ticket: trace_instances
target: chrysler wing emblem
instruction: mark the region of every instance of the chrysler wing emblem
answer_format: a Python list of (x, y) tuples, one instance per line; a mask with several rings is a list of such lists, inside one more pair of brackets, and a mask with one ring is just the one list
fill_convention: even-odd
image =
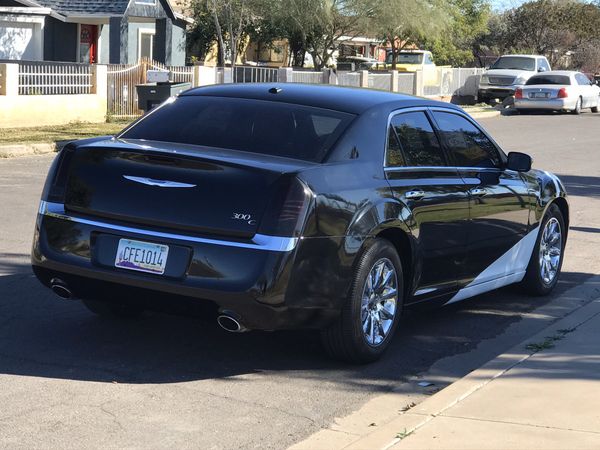
[(164, 188), (192, 188), (197, 186), (194, 184), (185, 183), (166, 180), (159, 180), (150, 178), (131, 176), (127, 175), (123, 175), (123, 178), (137, 183)]

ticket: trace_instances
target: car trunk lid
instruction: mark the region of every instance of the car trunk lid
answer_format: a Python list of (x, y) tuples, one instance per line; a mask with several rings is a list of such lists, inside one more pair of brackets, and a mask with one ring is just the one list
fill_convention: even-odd
[(100, 142), (78, 148), (71, 157), (65, 194), (65, 209), (73, 213), (96, 216), (140, 225), (222, 236), (251, 237), (256, 233), (268, 201), (278, 189), (285, 174), (296, 172), (313, 164), (288, 159), (233, 151), (163, 143), (111, 141), (110, 145)]

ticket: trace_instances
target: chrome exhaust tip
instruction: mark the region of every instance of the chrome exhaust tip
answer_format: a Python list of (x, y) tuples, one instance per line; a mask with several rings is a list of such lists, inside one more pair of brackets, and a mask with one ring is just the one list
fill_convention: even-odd
[(58, 296), (63, 299), (72, 299), (73, 297), (72, 293), (63, 280), (57, 278), (53, 278), (50, 283), (51, 290)]
[(221, 328), (229, 332), (234, 333), (239, 333), (243, 332), (248, 331), (237, 319), (229, 315), (219, 315), (217, 318), (217, 322)]

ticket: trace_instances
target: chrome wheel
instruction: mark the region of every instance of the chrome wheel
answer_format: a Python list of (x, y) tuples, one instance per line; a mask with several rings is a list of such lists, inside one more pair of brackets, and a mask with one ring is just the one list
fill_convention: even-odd
[(559, 271), (562, 254), (562, 235), (560, 223), (554, 216), (548, 220), (543, 229), (539, 247), (539, 258), (540, 274), (543, 282), (548, 285), (552, 283), (556, 277)]
[(382, 258), (375, 263), (368, 275), (363, 289), (361, 307), (361, 317), (362, 325), (365, 341), (371, 346), (377, 346), (381, 344), (388, 335), (393, 325), (397, 309), (398, 291), (398, 283), (396, 271), (394, 266), (390, 260), (386, 258)]

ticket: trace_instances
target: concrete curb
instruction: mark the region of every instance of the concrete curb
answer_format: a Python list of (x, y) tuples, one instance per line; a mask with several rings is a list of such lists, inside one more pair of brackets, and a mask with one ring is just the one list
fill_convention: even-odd
[(0, 158), (8, 158), (43, 154), (52, 153), (58, 151), (58, 145), (54, 143), (40, 143), (38, 144), (26, 144), (4, 145), (0, 146)]
[(537, 352), (525, 349), (527, 345), (541, 342), (565, 329), (574, 329), (596, 315), (600, 314), (600, 300), (594, 300), (579, 308), (563, 318), (556, 321), (535, 335), (518, 344), (508, 351), (500, 355), (434, 395), (380, 428), (375, 432), (356, 441), (346, 448), (351, 449), (361, 449), (366, 448), (387, 450), (399, 443), (411, 434), (496, 379), (533, 356)]
[(6, 145), (0, 145), (0, 159), (27, 156), (46, 154), (58, 152), (67, 144), (73, 140), (69, 140), (67, 141), (60, 141), (53, 143), (38, 143)]
[(496, 110), (497, 111), (485, 111), (469, 113), (468, 109), (466, 112), (473, 118), (477, 120), (478, 119), (482, 119), (499, 117), (501, 114), (501, 112)]

